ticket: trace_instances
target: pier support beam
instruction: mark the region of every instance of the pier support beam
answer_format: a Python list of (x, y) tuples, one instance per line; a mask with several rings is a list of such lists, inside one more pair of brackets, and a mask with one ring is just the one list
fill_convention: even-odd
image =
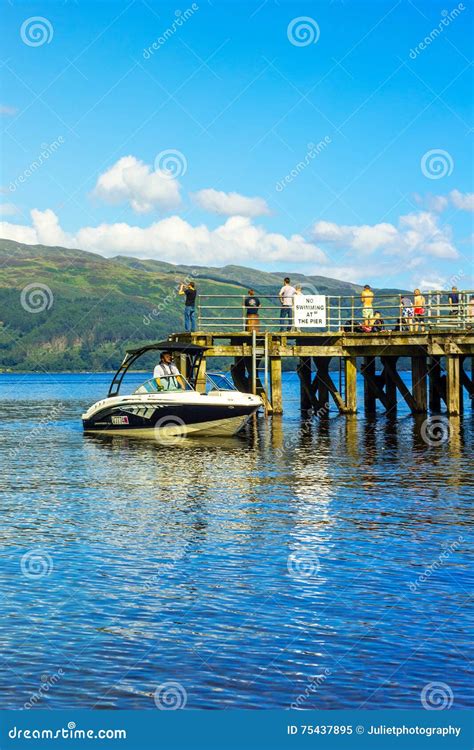
[(235, 386), (239, 390), (243, 392), (249, 392), (249, 385), (245, 361), (244, 357), (234, 357), (234, 362), (231, 368), (231, 376)]
[(440, 412), (441, 408), (441, 393), (442, 389), (441, 382), (441, 366), (439, 357), (431, 357), (428, 362), (428, 373), (429, 395), (429, 409), (433, 412)]
[(270, 356), (270, 375), (271, 397), (271, 401), (274, 414), (283, 414), (282, 393), (282, 368), (281, 357)]
[(313, 396), (311, 391), (312, 375), (312, 362), (311, 357), (300, 357), (297, 371), (300, 381), (300, 406), (302, 411), (308, 411), (313, 405)]
[(383, 368), (382, 373), (382, 377), (385, 386), (386, 408), (392, 415), (396, 414), (397, 406), (397, 389), (396, 384), (391, 375), (389, 365), (392, 364), (393, 368), (396, 368), (398, 357), (390, 357), (389, 361), (387, 357), (381, 357), (381, 361)]
[[(468, 375), (465, 370), (462, 361), (461, 364), (460, 371), (461, 381), (461, 385), (466, 389), (471, 400), (474, 399), (474, 379), (473, 377), (474, 373), (474, 369), (472, 366), (474, 362), (474, 358), (471, 358), (471, 379)], [(468, 360), (467, 356), (465, 359)]]
[(417, 356), (411, 358), (412, 370), (412, 393), (415, 404), (415, 413), (423, 414), (427, 412), (427, 375), (426, 356)]
[(180, 353), (177, 358), (177, 366), (180, 372), (183, 377), (188, 378), (189, 376), (188, 359), (185, 353)]
[(338, 390), (329, 372), (331, 357), (318, 357), (314, 359), (317, 369), (315, 380), (318, 390), (319, 412), (319, 416), (328, 416), (329, 412), (329, 395), (330, 395), (341, 414), (346, 413), (346, 407), (344, 398)]
[(375, 357), (364, 357), (361, 372), (364, 377), (364, 406), (366, 414), (372, 414), (376, 413), (376, 396), (373, 388), (373, 384), (375, 380), (376, 369), (375, 368)]
[(446, 355), (446, 398), (447, 412), (449, 415), (458, 416), (461, 412), (461, 402), (460, 393), (461, 389), (460, 370), (460, 357), (457, 355)]
[(417, 409), (415, 400), (400, 376), (396, 368), (396, 363), (398, 358), (386, 358), (385, 366), (391, 379), (402, 396), (409, 407), (412, 413), (416, 413)]
[(355, 414), (357, 410), (357, 361), (356, 357), (348, 357), (344, 359), (345, 375), (345, 400), (346, 412), (349, 414)]
[(206, 356), (203, 356), (199, 365), (196, 381), (196, 391), (202, 393), (206, 393), (206, 381), (207, 363)]
[(317, 408), (320, 413), (325, 413), (329, 411), (329, 394), (330, 388), (329, 367), (330, 357), (315, 357), (313, 358), (316, 368), (316, 373), (313, 385), (313, 387), (317, 387), (317, 402)]

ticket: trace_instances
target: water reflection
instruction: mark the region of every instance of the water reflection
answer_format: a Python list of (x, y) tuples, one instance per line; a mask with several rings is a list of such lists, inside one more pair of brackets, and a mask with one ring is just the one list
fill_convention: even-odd
[[(456, 707), (466, 706), (468, 626), (448, 626), (464, 617), (465, 591), (469, 590), (468, 532), (474, 489), (472, 470), (472, 417), (451, 421), (451, 440), (434, 447), (421, 438), (422, 422), (402, 412), (397, 419), (329, 416), (325, 421), (302, 419), (297, 408), (287, 410), (283, 417), (258, 418), (240, 438), (183, 439), (176, 446), (124, 435), (83, 435), (79, 419), (82, 409), (98, 396), (75, 375), (73, 387), (62, 375), (60, 397), (57, 382), (34, 379), (35, 405), (22, 399), (20, 409), (11, 387), (0, 411), (1, 427), (0, 480), (3, 489), (0, 534), (3, 552), (0, 586), (3, 666), (0, 685), (4, 708), (20, 708), (38, 685), (39, 675), (64, 667), (65, 675), (37, 706), (52, 707), (153, 708), (153, 693), (158, 683), (176, 679), (188, 690), (188, 707), (288, 707), (326, 667), (332, 673), (307, 700), (305, 708), (355, 708), (370, 697), (370, 707), (419, 707), (420, 684), (437, 679), (448, 681), (456, 696)], [(50, 575), (36, 579), (21, 574), (21, 558), (30, 549), (46, 550), (54, 563)], [(408, 586), (461, 535), (464, 540), (415, 594)]]

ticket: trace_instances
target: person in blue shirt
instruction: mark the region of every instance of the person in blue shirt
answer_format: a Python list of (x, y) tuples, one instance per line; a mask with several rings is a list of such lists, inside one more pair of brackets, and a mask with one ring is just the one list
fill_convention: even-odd
[(259, 298), (255, 296), (255, 293), (253, 289), (248, 289), (248, 296), (245, 298), (244, 305), (246, 309), (246, 330), (252, 332), (252, 331), (259, 332), (259, 308), (261, 305)]
[(450, 307), (450, 315), (456, 316), (459, 315), (459, 293), (456, 286), (453, 286), (451, 291), (449, 295), (448, 294), (448, 299)]

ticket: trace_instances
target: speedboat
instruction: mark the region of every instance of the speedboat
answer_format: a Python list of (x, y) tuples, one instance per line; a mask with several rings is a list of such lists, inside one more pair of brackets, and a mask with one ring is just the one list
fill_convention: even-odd
[[(172, 439), (177, 436), (207, 435), (214, 436), (236, 435), (263, 404), (260, 396), (239, 392), (224, 374), (210, 373), (206, 376), (205, 393), (201, 365), (205, 348), (192, 344), (180, 344), (170, 341), (164, 341), (127, 351), (125, 356), (113, 379), (106, 397), (92, 405), (82, 416), (83, 425), (85, 432), (98, 432), (145, 435), (154, 434), (157, 438)], [(125, 374), (138, 359), (151, 351), (179, 353), (181, 363), (187, 374), (148, 379), (129, 395), (118, 395)]]

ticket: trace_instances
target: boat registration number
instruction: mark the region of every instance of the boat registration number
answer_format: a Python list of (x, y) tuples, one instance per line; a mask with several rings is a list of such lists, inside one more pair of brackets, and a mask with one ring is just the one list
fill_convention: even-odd
[(117, 425), (127, 425), (129, 424), (129, 420), (128, 416), (112, 416), (111, 418), (112, 424)]

